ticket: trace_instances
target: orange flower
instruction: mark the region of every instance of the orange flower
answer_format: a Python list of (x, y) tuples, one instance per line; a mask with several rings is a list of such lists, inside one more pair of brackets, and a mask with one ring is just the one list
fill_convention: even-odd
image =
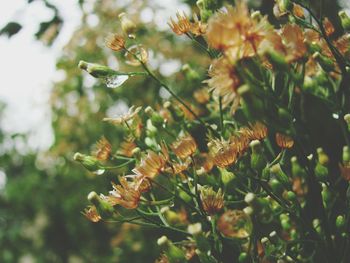
[(293, 62), (303, 58), (307, 50), (306, 46), (304, 42), (304, 34), (300, 27), (298, 25), (292, 24), (288, 24), (283, 27), (282, 32), (281, 34), (285, 44), (286, 50), (286, 60), (289, 62)]
[(236, 162), (237, 160), (237, 152), (235, 147), (233, 147), (230, 143), (226, 141), (212, 140), (209, 147), (210, 147), (211, 156), (212, 156), (214, 164), (218, 166), (223, 168), (228, 166)]
[(101, 217), (97, 211), (96, 207), (94, 206), (88, 206), (87, 209), (86, 207), (82, 213), (86, 218), (92, 222), (94, 222), (95, 223), (100, 221), (101, 219)]
[(184, 12), (182, 14), (179, 12), (177, 12), (176, 16), (178, 21), (176, 22), (172, 19), (174, 18), (170, 18), (170, 22), (167, 23), (175, 34), (180, 35), (188, 33), (191, 29), (191, 24), (188, 18)]
[(235, 67), (228, 60), (222, 57), (220, 59), (214, 60), (208, 72), (210, 79), (205, 81), (209, 86), (214, 95), (222, 98), (222, 103), (224, 108), (231, 105), (231, 111), (233, 114), (239, 105), (240, 98), (237, 92), (236, 93), (237, 89), (241, 83), (240, 79), (237, 74)]
[(173, 143), (171, 146), (172, 151), (174, 152), (176, 156), (182, 159), (186, 159), (188, 157), (193, 155), (197, 148), (197, 145), (195, 141), (192, 136), (188, 134), (189, 135), (184, 136)]
[(305, 17), (304, 10), (301, 6), (297, 4), (293, 4), (293, 14), (298, 17), (300, 18), (304, 18)]
[(202, 187), (200, 195), (200, 197), (204, 211), (209, 215), (213, 215), (218, 213), (223, 208), (224, 204), (224, 196), (220, 188), (216, 193), (212, 188), (213, 187)]
[(196, 101), (201, 104), (205, 104), (209, 102), (210, 96), (207, 88), (201, 88), (203, 89), (199, 89), (194, 92), (193, 95)]
[(276, 139), (277, 145), (283, 149), (291, 148), (294, 144), (294, 140), (290, 137), (286, 135), (280, 133), (276, 133)]
[(133, 151), (137, 146), (134, 141), (134, 138), (132, 136), (128, 136), (128, 138), (127, 136), (123, 142), (122, 141), (117, 152), (119, 154), (128, 157), (132, 157), (133, 153)]
[(157, 154), (151, 151), (149, 151), (146, 157), (147, 158), (142, 159), (141, 163), (136, 167), (132, 170), (135, 174), (144, 176), (152, 179), (162, 171), (165, 165), (165, 161), (163, 156)]
[(111, 154), (112, 148), (112, 147), (109, 141), (103, 136), (96, 144), (95, 146), (95, 150), (93, 152), (93, 156), (97, 157), (95, 158), (101, 161), (105, 161), (109, 159)]
[(133, 209), (137, 208), (140, 200), (141, 195), (140, 191), (136, 190), (133, 186), (133, 185), (128, 182), (125, 177), (119, 177), (120, 185), (118, 185), (112, 182), (113, 190), (111, 191), (110, 192), (108, 196), (103, 196), (104, 199), (113, 206), (118, 204), (122, 206), (127, 209)]
[(267, 137), (267, 132), (268, 132), (267, 128), (264, 124), (260, 122), (256, 122), (256, 123), (250, 125), (251, 133), (251, 140), (262, 140)]
[(248, 57), (256, 55), (260, 44), (272, 31), (273, 33), (272, 27), (268, 22), (266, 17), (253, 19), (250, 15), (248, 8), (244, 2), (245, 1), (239, 1), (234, 8), (232, 7), (228, 7), (226, 12), (219, 12), (210, 18), (206, 35), (210, 46), (217, 49), (223, 50), (226, 56), (228, 56), (232, 62), (236, 61), (244, 57)]
[(116, 34), (111, 34), (106, 37), (105, 42), (106, 46), (114, 51), (119, 51), (125, 48), (125, 41), (123, 37), (123, 36)]
[(201, 153), (200, 155), (195, 157), (195, 163), (196, 165), (197, 173), (207, 173), (211, 171), (213, 167), (214, 164), (212, 158), (209, 154), (205, 153)]
[(333, 34), (335, 30), (334, 26), (333, 25), (330, 20), (326, 17), (323, 21), (323, 25), (327, 36), (329, 36)]

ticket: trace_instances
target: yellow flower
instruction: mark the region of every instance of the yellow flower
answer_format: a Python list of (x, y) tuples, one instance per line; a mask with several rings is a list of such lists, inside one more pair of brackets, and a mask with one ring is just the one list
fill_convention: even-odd
[(201, 202), (204, 210), (209, 215), (213, 215), (218, 213), (223, 208), (224, 204), (224, 196), (220, 188), (216, 193), (212, 188), (213, 187), (202, 187), (200, 195)]
[(168, 24), (172, 30), (172, 31), (178, 35), (180, 35), (188, 33), (191, 29), (191, 24), (188, 18), (184, 12), (182, 14), (179, 12), (177, 12), (176, 16), (178, 21), (176, 22), (172, 19), (174, 18), (170, 18), (170, 22), (168, 22)]
[(192, 34), (194, 34), (196, 36), (204, 35), (206, 32), (207, 28), (207, 24), (199, 20), (197, 14), (194, 14), (193, 16), (193, 20), (194, 20), (191, 24), (190, 30)]
[(93, 152), (93, 154), (97, 159), (101, 161), (105, 161), (109, 159), (111, 154), (112, 148), (112, 147), (109, 141), (103, 136), (96, 144), (95, 149)]
[(329, 19), (327, 18), (326, 17), (323, 21), (323, 25), (327, 36), (329, 36), (333, 34), (335, 30), (335, 29), (333, 25)]
[(280, 133), (276, 133), (276, 141), (277, 145), (283, 149), (285, 149), (293, 147), (294, 143), (294, 140), (290, 137), (286, 135)]
[(241, 83), (240, 79), (237, 74), (235, 67), (228, 60), (223, 57), (213, 61), (208, 73), (210, 78), (204, 82), (207, 83), (214, 95), (222, 98), (222, 103), (224, 108), (230, 105), (232, 114), (239, 106), (240, 98), (236, 91)]
[(205, 104), (209, 102), (210, 96), (207, 88), (201, 88), (203, 89), (199, 89), (194, 92), (193, 95), (196, 101), (201, 104)]
[(149, 151), (146, 157), (147, 158), (142, 159), (140, 164), (132, 170), (135, 174), (144, 176), (152, 179), (162, 171), (164, 167), (166, 162), (163, 156), (161, 155), (156, 154), (155, 152)]
[(197, 145), (195, 141), (192, 136), (188, 134), (188, 135), (185, 136), (181, 138), (174, 142), (171, 146), (172, 151), (174, 152), (176, 156), (182, 159), (186, 159), (188, 157), (193, 155), (197, 148)]
[(140, 191), (136, 190), (132, 184), (127, 181), (125, 177), (119, 177), (120, 185), (118, 185), (112, 182), (113, 190), (111, 191), (110, 192), (108, 196), (103, 196), (103, 200), (104, 199), (113, 206), (118, 204), (122, 206), (127, 209), (133, 209), (137, 208), (140, 200), (141, 195)]
[(101, 219), (101, 217), (97, 211), (96, 207), (94, 206), (88, 206), (87, 209), (86, 207), (82, 213), (86, 218), (92, 222), (94, 222), (95, 223), (100, 221)]
[(143, 107), (137, 107), (135, 110), (135, 106), (132, 106), (128, 111), (126, 114), (112, 118), (104, 118), (103, 121), (106, 121), (116, 125), (119, 125), (128, 121), (134, 118), (138, 113), (141, 109)]
[(125, 41), (123, 37), (123, 36), (116, 34), (111, 34), (106, 37), (105, 42), (106, 46), (114, 51), (119, 51), (123, 49), (125, 49)]

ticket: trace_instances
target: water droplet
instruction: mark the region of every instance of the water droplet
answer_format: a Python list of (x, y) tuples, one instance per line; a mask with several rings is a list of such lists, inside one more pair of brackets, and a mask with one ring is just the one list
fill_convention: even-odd
[(99, 169), (93, 172), (95, 173), (93, 174), (100, 175), (104, 174), (105, 170), (106, 169)]
[(332, 116), (334, 119), (339, 119), (339, 115), (335, 113), (333, 113)]
[[(125, 53), (126, 63), (132, 66), (137, 66), (141, 65), (140, 60), (144, 63), (146, 63), (148, 59), (148, 53), (146, 49), (141, 45), (134, 45), (129, 48), (129, 50), (130, 52)], [(134, 57), (136, 56), (137, 58)]]
[(129, 77), (128, 75), (112, 75), (114, 76), (110, 76), (106, 78), (105, 79), (105, 83), (108, 88), (116, 88), (122, 85)]

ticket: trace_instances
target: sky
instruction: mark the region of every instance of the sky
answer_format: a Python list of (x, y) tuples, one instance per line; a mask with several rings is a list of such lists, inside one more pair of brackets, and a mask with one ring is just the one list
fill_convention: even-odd
[[(0, 29), (9, 21), (19, 21), (24, 27), (18, 34), (9, 39), (5, 37), (0, 37), (0, 70), (1, 74), (0, 95), (0, 101), (6, 102), (7, 106), (3, 117), (0, 121), (1, 128), (9, 134), (18, 133), (25, 133), (29, 135), (27, 146), (15, 141), (15, 148), (21, 152), (26, 149), (37, 150), (45, 150), (51, 145), (54, 139), (51, 127), (51, 116), (48, 101), (53, 81), (58, 80), (60, 75), (55, 68), (55, 62), (64, 46), (79, 25), (81, 18), (81, 12), (77, 4), (77, 0), (51, 0), (50, 2), (57, 6), (64, 21), (63, 27), (58, 38), (51, 47), (47, 47), (33, 37), (37, 30), (40, 22), (48, 20), (52, 17), (52, 12), (43, 5), (42, 1), (35, 1), (29, 5), (26, 5), (27, 0), (0, 0)], [(145, 21), (152, 15), (157, 23), (167, 28), (167, 21), (171, 15), (174, 15), (174, 10), (180, 10), (189, 11), (186, 5), (173, 5), (178, 1), (170, 0), (150, 0), (151, 4), (161, 7), (161, 11), (154, 13), (148, 8), (141, 13)], [(95, 0), (86, 0), (85, 11), (91, 8)], [(13, 141), (4, 147), (12, 148)], [(127, 4), (128, 0), (124, 0), (121, 4)]]
[(26, 5), (26, 0), (7, 0), (4, 8), (0, 6), (0, 27), (12, 20), (20, 22), (24, 27), (18, 34), (9, 39), (6, 37), (0, 37), (0, 70), (1, 74), (0, 95), (0, 100), (5, 102), (7, 106), (3, 117), (0, 121), (1, 128), (10, 134), (13, 133), (28, 133), (30, 137), (28, 141), (28, 146), (34, 150), (47, 148), (53, 141), (50, 120), (50, 111), (48, 101), (53, 80), (58, 77), (55, 70), (55, 61), (64, 45), (79, 24), (81, 14), (74, 0), (56, 0), (51, 2), (58, 6), (65, 22), (59, 37), (52, 47), (47, 47), (34, 38), (34, 34), (38, 28), (39, 23), (43, 21), (48, 20), (52, 17), (52, 11), (46, 8), (41, 1), (34, 1), (31, 5)]

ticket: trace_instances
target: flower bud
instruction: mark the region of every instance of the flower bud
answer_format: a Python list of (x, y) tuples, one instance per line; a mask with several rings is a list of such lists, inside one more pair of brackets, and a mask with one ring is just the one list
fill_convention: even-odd
[(320, 182), (325, 182), (327, 181), (328, 173), (328, 168), (320, 163), (318, 162), (315, 167), (315, 174), (317, 178)]
[(322, 148), (317, 148), (318, 162), (323, 165), (327, 165), (329, 162), (329, 158)]
[(74, 154), (74, 160), (81, 163), (86, 169), (92, 172), (95, 172), (101, 169), (103, 169), (103, 167), (98, 160), (94, 157), (82, 154), (77, 152), (77, 153)]
[(267, 59), (272, 65), (274, 69), (281, 71), (286, 71), (290, 68), (289, 67), (288, 63), (283, 55), (271, 49), (267, 49), (265, 52), (265, 56)]
[(185, 75), (186, 79), (189, 81), (195, 81), (200, 79), (200, 77), (198, 73), (199, 72), (197, 72), (188, 64), (184, 64), (181, 69), (181, 70)]
[(344, 146), (343, 149), (342, 158), (344, 166), (345, 165), (348, 165), (346, 164), (350, 165), (350, 148), (348, 146)]
[(223, 168), (219, 168), (219, 170), (221, 174), (221, 179), (224, 185), (228, 185), (231, 181), (235, 179), (236, 175), (235, 177), (234, 173), (227, 171), (227, 169)]
[(319, 52), (315, 52), (312, 56), (319, 64), (324, 71), (329, 72), (333, 70), (334, 70), (334, 62), (329, 58), (323, 55)]
[(249, 262), (249, 257), (247, 253), (245, 252), (241, 252), (238, 258), (238, 262), (241, 263)]
[(95, 192), (93, 191), (89, 193), (87, 198), (96, 208), (98, 212), (101, 216), (103, 218), (107, 218), (112, 216), (114, 212), (113, 206), (104, 200), (100, 199), (102, 198)]
[(250, 144), (251, 150), (252, 148), (251, 161), (251, 166), (252, 168), (260, 173), (266, 165), (266, 160), (262, 151), (262, 147), (260, 141), (258, 140), (253, 140)]
[(133, 39), (136, 37), (134, 33), (135, 33), (136, 29), (136, 24), (128, 18), (124, 12), (122, 13), (120, 13), (119, 16), (118, 16), (121, 22), (121, 26), (122, 30), (129, 38)]
[(157, 240), (157, 243), (164, 251), (169, 260), (169, 262), (180, 263), (186, 262), (186, 259), (184, 251), (183, 251), (172, 243), (166, 236), (163, 236)]
[(343, 10), (338, 13), (338, 14), (341, 21), (342, 27), (343, 27), (345, 31), (350, 31), (350, 19), (349, 17), (344, 10)]
[(336, 219), (336, 226), (340, 231), (344, 231), (346, 226), (346, 221), (344, 216), (342, 215), (338, 215)]
[(282, 171), (280, 164), (275, 164), (270, 168), (270, 172), (275, 175), (276, 175), (277, 180), (281, 182), (285, 187), (289, 187), (290, 183), (288, 176)]
[(295, 177), (305, 178), (305, 172), (298, 162), (297, 157), (293, 156), (291, 159), (291, 164), (292, 168), (291, 166), (292, 175)]
[(118, 75), (118, 72), (109, 68), (109, 67), (98, 64), (93, 63), (89, 63), (81, 60), (78, 65), (79, 68), (86, 71), (87, 72), (91, 75), (96, 78), (104, 78), (113, 75)]
[(277, 4), (281, 12), (293, 11), (291, 10), (293, 10), (293, 3), (289, 0), (277, 0)]
[(350, 114), (349, 113), (344, 116), (344, 121), (346, 122), (348, 129), (349, 133), (350, 131)]

